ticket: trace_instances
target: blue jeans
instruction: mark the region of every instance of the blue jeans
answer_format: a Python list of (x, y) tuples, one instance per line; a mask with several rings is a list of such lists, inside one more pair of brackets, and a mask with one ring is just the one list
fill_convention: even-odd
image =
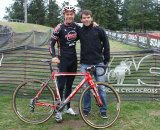
[[(98, 87), (98, 91), (103, 104), (102, 108), (101, 106), (100, 108), (100, 112), (106, 112), (107, 108), (107, 99), (106, 99), (107, 97), (105, 87), (102, 85)], [(82, 110), (87, 111), (89, 112), (91, 109), (91, 98), (90, 91), (88, 91), (84, 96), (84, 109)], [(93, 74), (97, 82), (104, 82), (106, 81), (106, 77), (105, 75), (99, 76), (97, 75), (101, 70), (97, 68), (95, 73)], [(86, 72), (86, 70), (84, 70), (88, 67), (92, 66), (93, 65), (81, 64), (81, 72)], [(83, 87), (84, 90), (88, 85), (88, 83), (85, 83)], [(100, 64), (95, 64), (98, 65), (105, 65), (102, 63), (98, 63)]]

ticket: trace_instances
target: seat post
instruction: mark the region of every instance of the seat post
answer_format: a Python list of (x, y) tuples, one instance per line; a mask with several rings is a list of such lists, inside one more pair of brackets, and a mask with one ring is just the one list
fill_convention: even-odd
[(49, 64), (51, 73), (51, 75), (53, 71), (52, 66), (50, 61)]

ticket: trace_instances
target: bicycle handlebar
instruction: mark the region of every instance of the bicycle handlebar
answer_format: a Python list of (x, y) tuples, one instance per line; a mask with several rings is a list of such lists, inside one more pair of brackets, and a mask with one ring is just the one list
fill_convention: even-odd
[[(107, 70), (108, 65), (93, 65), (91, 66), (86, 68), (86, 71), (91, 72), (97, 71), (96, 70), (97, 68), (101, 68), (104, 70), (100, 70), (104, 72), (102, 73), (101, 71), (101, 74), (97, 74), (97, 76), (101, 76), (105, 74), (106, 72), (106, 68)], [(51, 72), (51, 74), (53, 70), (51, 64), (52, 63), (51, 60), (47, 59), (42, 59), (41, 61), (45, 63), (48, 63), (50, 67)]]
[(41, 61), (45, 63), (49, 63), (50, 65), (51, 61), (52, 60), (46, 59), (42, 59)]
[[(106, 70), (108, 66), (106, 65), (94, 65), (89, 67), (88, 68), (87, 66), (86, 71), (91, 72), (96, 72), (96, 69), (99, 68), (99, 69), (102, 68), (102, 70), (100, 70), (97, 72), (97, 76), (101, 76), (105, 74), (106, 72)], [(99, 71), (104, 71), (100, 73)], [(99, 73), (101, 74), (98, 74)]]
[(51, 60), (47, 59), (42, 59), (41, 61), (45, 63), (48, 63), (50, 68), (52, 74), (53, 70), (51, 64), (52, 63)]

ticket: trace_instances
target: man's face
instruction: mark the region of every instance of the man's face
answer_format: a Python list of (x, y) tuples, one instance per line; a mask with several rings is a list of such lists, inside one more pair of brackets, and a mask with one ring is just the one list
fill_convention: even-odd
[(64, 13), (65, 24), (66, 23), (73, 23), (73, 21), (74, 23), (75, 13), (71, 11), (68, 11)]
[(81, 22), (86, 26), (89, 26), (92, 22), (92, 17), (89, 15), (82, 14)]

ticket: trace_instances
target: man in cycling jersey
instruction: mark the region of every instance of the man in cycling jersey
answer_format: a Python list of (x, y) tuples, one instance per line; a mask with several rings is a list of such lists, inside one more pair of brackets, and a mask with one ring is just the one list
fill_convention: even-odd
[[(92, 12), (89, 10), (85, 10), (81, 12), (81, 22), (83, 23), (83, 27), (79, 29), (78, 34), (78, 35), (80, 39), (81, 50), (80, 54), (81, 72), (85, 72), (87, 67), (89, 67), (93, 65), (107, 65), (110, 59), (110, 50), (108, 38), (104, 30), (98, 26), (97, 27), (93, 27), (92, 18)], [(102, 118), (107, 118), (107, 113), (106, 94), (103, 86), (100, 86), (98, 91), (99, 91), (100, 96), (103, 103), (103, 105), (100, 109), (100, 113)], [(84, 109), (83, 111), (86, 117), (88, 115), (91, 108), (91, 104), (90, 106), (91, 101), (90, 97), (90, 93), (87, 93), (84, 98)], [(105, 78), (107, 78), (103, 75), (104, 76), (98, 76), (98, 74), (100, 70), (97, 67), (96, 72), (94, 75), (96, 80), (96, 81), (103, 82), (105, 82)], [(86, 83), (84, 86), (85, 89), (86, 85)]]
[[(52, 56), (52, 62), (54, 63), (58, 63), (59, 72), (76, 72), (77, 70), (77, 59), (75, 45), (76, 44), (78, 25), (77, 25), (74, 23), (75, 13), (75, 8), (71, 6), (67, 6), (63, 8), (64, 22), (63, 24), (59, 24), (54, 30), (53, 34), (51, 38), (50, 45), (50, 52)], [(60, 94), (61, 100), (63, 100), (63, 94), (64, 86), (66, 86), (65, 93), (65, 98), (67, 98), (70, 94), (72, 90), (72, 87), (75, 76), (62, 76), (58, 77), (58, 86)], [(70, 106), (70, 103), (68, 103), (66, 113), (73, 115), (77, 115), (76, 114)], [(61, 121), (62, 119), (62, 114), (59, 112), (58, 111), (55, 117), (57, 121)], [(58, 47), (58, 55), (56, 55), (55, 50), (55, 45), (57, 41)]]

